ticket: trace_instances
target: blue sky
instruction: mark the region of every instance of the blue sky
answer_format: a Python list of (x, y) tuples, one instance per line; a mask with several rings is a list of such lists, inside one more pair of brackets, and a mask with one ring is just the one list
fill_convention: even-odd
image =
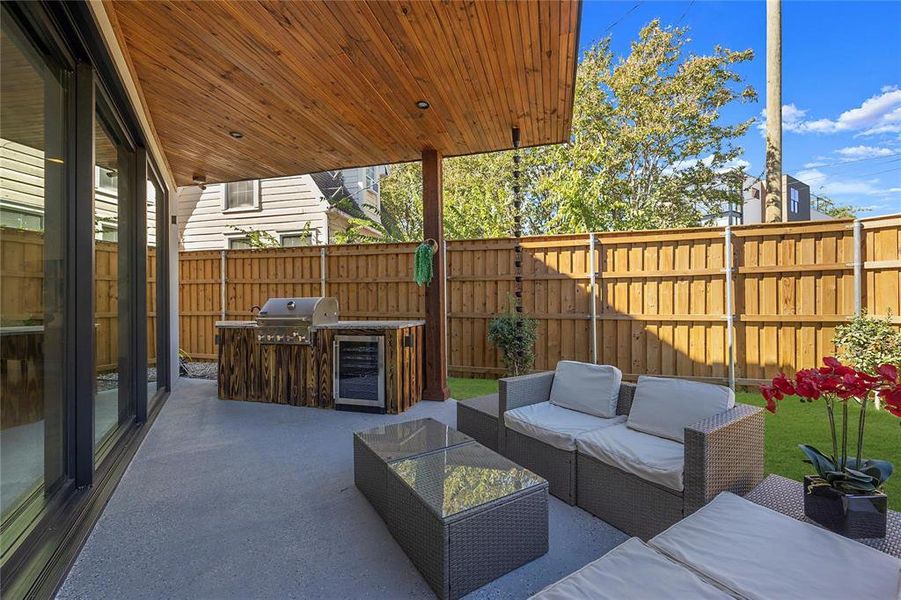
[[(841, 202), (870, 209), (861, 216), (901, 213), (901, 2), (813, 1), (794, 0), (783, 3), (783, 170), (809, 183), (813, 193), (828, 196)], [(759, 94), (758, 103), (732, 106), (722, 116), (735, 121), (755, 117), (761, 122), (765, 99), (765, 2), (690, 0), (669, 1), (637, 0), (596, 1), (584, 0), (579, 44), (583, 50), (599, 39), (611, 34), (613, 51), (624, 56), (643, 25), (658, 17), (664, 25), (688, 26), (691, 53), (708, 54), (718, 44), (735, 50), (754, 49), (756, 58), (738, 69)], [(763, 171), (764, 139), (756, 126), (741, 140), (748, 172), (755, 176)]]

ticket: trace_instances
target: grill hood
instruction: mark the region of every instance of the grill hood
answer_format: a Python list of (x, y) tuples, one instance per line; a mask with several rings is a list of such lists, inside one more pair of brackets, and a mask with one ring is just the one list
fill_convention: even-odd
[(304, 298), (270, 298), (258, 313), (257, 318), (258, 324), (271, 323), (275, 321), (285, 321), (291, 323), (301, 320), (313, 325), (336, 323), (338, 319), (338, 304), (335, 297), (306, 297)]
[(334, 297), (307, 297), (305, 298), (272, 298), (267, 301), (257, 315), (257, 341), (263, 344), (310, 344), (310, 328), (318, 325), (331, 324), (338, 322), (338, 303)]

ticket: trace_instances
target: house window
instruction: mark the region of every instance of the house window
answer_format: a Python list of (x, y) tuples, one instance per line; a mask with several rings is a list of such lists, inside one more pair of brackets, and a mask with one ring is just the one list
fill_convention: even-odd
[(118, 223), (112, 218), (106, 218), (100, 217), (95, 220), (95, 239), (99, 241), (118, 242)]
[(43, 231), (44, 226), (43, 217), (40, 213), (8, 207), (4, 205), (0, 209), (0, 227), (5, 227), (15, 229), (37, 231)]
[(294, 247), (309, 246), (313, 245), (313, 232), (291, 232), (281, 234), (281, 245), (284, 247)]
[(255, 210), (260, 208), (260, 184), (259, 180), (249, 180), (245, 181), (233, 182), (224, 184), (223, 201), (223, 209), (236, 211), (239, 210)]
[(246, 237), (233, 237), (228, 239), (228, 248), (230, 249), (237, 250), (252, 249), (252, 246), (249, 241)]
[(790, 212), (795, 213), (799, 213), (799, 193), (798, 189), (794, 188), (790, 188)]
[(759, 189), (755, 187), (756, 188), (752, 188), (751, 192), (752, 194), (752, 198), (756, 199), (760, 199), (760, 191)]
[(96, 166), (96, 189), (115, 195), (118, 194), (118, 172), (114, 169), (105, 168), (100, 166)]
[(377, 173), (377, 167), (367, 167), (366, 170), (366, 188), (370, 190), (375, 193), (379, 193), (379, 179)]

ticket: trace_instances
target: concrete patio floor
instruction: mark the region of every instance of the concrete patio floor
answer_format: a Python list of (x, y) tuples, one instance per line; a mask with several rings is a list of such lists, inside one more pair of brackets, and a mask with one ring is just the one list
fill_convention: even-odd
[[(430, 598), (434, 595), (353, 482), (352, 432), (379, 424), (428, 416), (455, 425), (455, 402), (422, 402), (403, 415), (389, 416), (217, 400), (215, 382), (181, 379), (133, 460), (58, 594), (58, 599), (185, 598), (236, 599), (279, 598)], [(524, 598), (600, 556), (627, 539), (626, 535), (579, 509), (550, 498), (550, 550), (544, 556), (470, 594), (469, 598)]]

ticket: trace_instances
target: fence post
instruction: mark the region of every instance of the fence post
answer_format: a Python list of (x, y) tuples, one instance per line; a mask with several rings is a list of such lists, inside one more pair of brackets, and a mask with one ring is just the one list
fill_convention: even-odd
[(725, 228), (725, 242), (724, 246), (725, 254), (725, 294), (727, 329), (728, 378), (729, 380), (729, 387), (734, 390), (735, 386), (734, 332), (733, 287), (733, 252), (732, 233), (731, 226), (727, 225)]
[(859, 219), (855, 219), (853, 223), (853, 237), (854, 249), (853, 260), (854, 288), (855, 316), (859, 316), (862, 311), (862, 269), (863, 265), (862, 260), (862, 224)]
[(227, 250), (220, 250), (220, 306), (221, 320), (226, 320), (226, 254)]
[(327, 246), (320, 246), (320, 295), (324, 298), (327, 294), (327, 259), (326, 255), (327, 251)]
[(597, 351), (597, 309), (596, 305), (597, 301), (596, 283), (597, 267), (595, 255), (596, 247), (596, 243), (595, 232), (589, 233), (589, 263), (590, 279), (589, 290), (590, 310), (591, 332), (591, 353), (592, 363), (597, 364), (598, 360)]

